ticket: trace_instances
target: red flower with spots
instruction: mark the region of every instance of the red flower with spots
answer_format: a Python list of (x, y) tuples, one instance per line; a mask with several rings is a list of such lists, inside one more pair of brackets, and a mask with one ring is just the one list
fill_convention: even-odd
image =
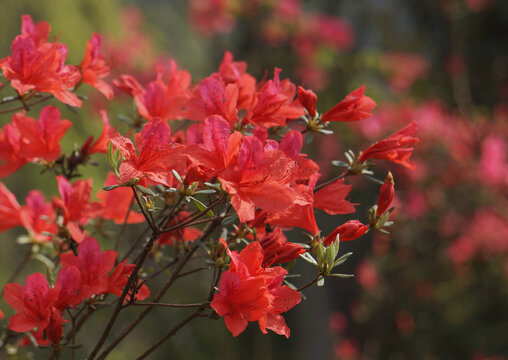
[(264, 334), (269, 329), (279, 334), (289, 337), (289, 329), (280, 313), (285, 312), (300, 302), (301, 298), (300, 293), (286, 286), (281, 286), (282, 282), (287, 271), (280, 267), (268, 268), (262, 267), (263, 253), (261, 245), (257, 242), (250, 243), (242, 252), (230, 251), (225, 241), (221, 240), (231, 258), (229, 270), (223, 274), (219, 284), (219, 291), (212, 301), (211, 306), (220, 316), (224, 316), (225, 324), (234, 337), (244, 331), (249, 321), (258, 321), (261, 330)]

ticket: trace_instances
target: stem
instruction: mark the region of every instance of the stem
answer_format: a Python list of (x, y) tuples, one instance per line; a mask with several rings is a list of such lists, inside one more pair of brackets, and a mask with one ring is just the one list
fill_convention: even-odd
[(10, 108), (0, 110), (0, 114), (3, 114), (17, 111), (27, 109), (29, 110), (30, 106), (32, 106), (43, 102), (52, 98), (54, 96), (52, 95), (48, 95), (32, 102), (21, 106)]
[(314, 189), (314, 193), (315, 192), (330, 184), (334, 183), (334, 182), (343, 178), (344, 178), (349, 175), (349, 172), (345, 172), (340, 175), (316, 186)]
[(126, 214), (120, 230), (115, 243), (114, 250), (117, 251), (119, 247), (121, 240), (125, 231), (129, 215), (130, 215), (134, 201), (134, 196), (131, 200), (128, 210)]
[(301, 292), (303, 290), (311, 286), (318, 281), (318, 279), (323, 275), (320, 273), (318, 273), (315, 278), (306, 284), (297, 289), (297, 291)]
[(139, 199), (137, 191), (135, 187), (133, 186), (131, 186), (132, 192), (133, 190), (134, 198), (136, 199), (137, 203), (141, 210), (153, 233), (157, 232), (158, 234), (158, 229), (154, 223), (150, 213), (150, 217), (149, 215), (141, 203), (140, 199)]
[(149, 302), (151, 303), (134, 303), (129, 305), (138, 306), (158, 306), (162, 307), (181, 308), (190, 308), (195, 307), (208, 306), (210, 302), (197, 303), (183, 304), (163, 303), (153, 302)]
[(135, 360), (140, 360), (145, 359), (149, 355), (161, 345), (168, 339), (174, 335), (183, 327), (195, 318), (199, 316), (205, 309), (200, 308), (194, 312), (186, 318), (179, 323), (171, 330), (161, 338)]

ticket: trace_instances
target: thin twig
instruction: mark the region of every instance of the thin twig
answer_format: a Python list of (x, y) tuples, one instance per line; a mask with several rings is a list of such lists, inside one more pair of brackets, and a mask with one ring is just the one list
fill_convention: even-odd
[(349, 172), (345, 172), (340, 175), (336, 177), (318, 185), (314, 188), (314, 192), (315, 192), (323, 188), (324, 187), (333, 183), (336, 181), (346, 177), (347, 176), (351, 174)]
[(133, 303), (129, 305), (138, 306), (153, 306), (162, 307), (181, 308), (191, 308), (195, 307), (208, 306), (210, 302), (197, 303), (183, 304), (163, 303), (153, 302), (149, 302), (151, 303)]
[(318, 281), (318, 279), (323, 275), (320, 273), (318, 273), (315, 278), (306, 284), (297, 289), (297, 291), (301, 292), (303, 290), (311, 286)]
[(131, 186), (132, 192), (133, 190), (134, 198), (136, 199), (137, 203), (141, 210), (143, 215), (144, 215), (145, 219), (148, 223), (153, 232), (158, 232), (158, 229), (153, 221), (153, 219), (150, 213), (150, 217), (149, 215), (141, 203), (140, 199), (139, 199), (137, 191), (135, 187), (133, 186)]
[(118, 251), (119, 245), (125, 231), (128, 219), (131, 212), (134, 201), (134, 196), (131, 200), (128, 210), (126, 214), (123, 222), (117, 237), (114, 248), (115, 251)]
[(3, 114), (17, 111), (26, 109), (27, 107), (28, 109), (32, 106), (40, 103), (50, 99), (54, 96), (53, 95), (49, 95), (44, 97), (43, 97), (30, 103), (24, 104), (24, 105), (11, 108), (4, 109), (0, 110), (0, 114)]

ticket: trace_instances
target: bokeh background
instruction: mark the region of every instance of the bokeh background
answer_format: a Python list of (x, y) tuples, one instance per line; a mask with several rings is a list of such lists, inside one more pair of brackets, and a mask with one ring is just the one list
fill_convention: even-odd
[[(352, 279), (330, 279), (325, 286), (308, 289), (305, 301), (285, 316), (293, 334), (289, 340), (273, 334), (262, 335), (252, 323), (246, 332), (234, 340), (221, 321), (197, 320), (153, 355), (153, 359), (377, 359), (443, 359), (508, 360), (508, 2), (500, 0), (315, 0), (195, 0), (183, 1), (59, 0), (31, 1), (3, 1), (0, 25), (0, 57), (7, 56), (12, 39), (19, 33), (21, 14), (31, 14), (35, 21), (49, 21), (57, 38), (69, 46), (69, 63), (80, 63), (92, 31), (103, 35), (106, 54), (110, 55), (116, 74), (131, 73), (143, 82), (154, 77), (155, 66), (173, 59), (192, 74), (195, 82), (216, 70), (226, 49), (248, 64), (248, 71), (259, 79), (276, 66), (284, 69), (281, 75), (318, 92), (319, 110), (325, 111), (362, 84), (367, 85), (367, 94), (378, 103), (373, 117), (354, 124), (336, 124), (333, 136), (318, 136), (304, 149), (316, 155), (324, 176), (337, 175), (339, 170), (330, 166), (331, 160), (343, 160), (343, 151), (362, 149), (414, 120), (418, 122), (420, 141), (413, 155), (416, 171), (380, 164), (373, 169), (381, 179), (389, 168), (395, 174), (397, 199), (390, 236), (371, 233), (355, 241), (341, 244), (343, 252), (355, 252), (342, 270), (357, 275)], [(111, 355), (110, 359), (129, 359), (151, 343), (152, 335), (163, 333), (183, 315), (173, 310), (157, 312)], [(353, 178), (352, 200), (362, 204), (351, 217), (321, 215), (319, 222), (325, 235), (349, 218), (365, 220), (368, 207), (377, 201), (376, 187), (362, 179)], [(73, 126), (62, 144), (64, 149), (82, 142), (81, 133), (99, 133), (101, 126), (97, 109), (107, 106), (101, 97), (90, 94), (92, 106), (76, 114), (68, 110), (63, 115), (84, 125)], [(21, 200), (34, 186), (55, 195), (57, 186), (44, 174), (34, 177), (34, 168), (27, 166), (3, 182)], [(3, 285), (15, 265), (23, 256), (14, 240), (22, 233), (15, 230), (2, 234), (0, 249), (0, 277)], [(197, 276), (175, 290), (175, 299), (193, 302), (196, 291), (207, 292)], [(115, 125), (120, 123), (115, 116), (131, 109), (133, 103), (120, 96), (108, 110)], [(103, 180), (107, 165), (102, 163), (83, 174)], [(312, 276), (305, 263), (298, 268), (304, 278)], [(96, 314), (94, 327), (102, 328), (105, 317)], [(302, 240), (299, 231), (292, 232), (291, 241)], [(93, 343), (94, 333), (81, 333), (83, 337)], [(27, 273), (43, 269), (42, 265), (26, 269)], [(43, 358), (38, 352), (28, 356)], [(98, 191), (102, 181), (93, 184)]]

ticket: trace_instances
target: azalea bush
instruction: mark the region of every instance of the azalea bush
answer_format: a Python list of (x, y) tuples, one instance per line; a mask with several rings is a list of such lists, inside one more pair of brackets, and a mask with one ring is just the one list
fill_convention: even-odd
[[(312, 286), (331, 285), (350, 275), (339, 269), (352, 254), (342, 252), (339, 243), (356, 239), (371, 231), (388, 232), (396, 179), (388, 172), (374, 172), (372, 167), (380, 160), (410, 169), (416, 168), (410, 159), (416, 139), (417, 123), (408, 121), (387, 137), (377, 139), (369, 146), (334, 154), (334, 168), (325, 179), (315, 161), (301, 150), (304, 143), (340, 134), (343, 123), (367, 121), (376, 105), (363, 86), (337, 97), (334, 107), (322, 109), (314, 91), (282, 78), (279, 67), (260, 81), (247, 72), (247, 65), (226, 51), (216, 72), (197, 80), (171, 60), (157, 66), (155, 79), (138, 80), (135, 75), (123, 73), (112, 75), (110, 56), (124, 57), (122, 44), (106, 44), (112, 55), (103, 54), (101, 35), (92, 34), (80, 65), (67, 65), (68, 46), (51, 37), (51, 26), (45, 21), (35, 23), (29, 15), (22, 16), (21, 33), (12, 41), (11, 52), (0, 60), (1, 86), (0, 112), (5, 122), (0, 133), (0, 177), (5, 178), (29, 165), (34, 177), (47, 173), (59, 191), (50, 198), (38, 189), (31, 189), (23, 202), (0, 183), (0, 230), (22, 227), (26, 233), (18, 238), (19, 248), (27, 253), (1, 291), (7, 305), (0, 347), (9, 354), (23, 354), (35, 346), (52, 358), (84, 356), (88, 359), (104, 359), (121, 345), (150, 312), (187, 311), (179, 322), (168, 316), (162, 333), (149, 333), (151, 345), (140, 350), (137, 359), (146, 358), (195, 318), (221, 319), (233, 337), (242, 333), (250, 322), (256, 322), (263, 334), (271, 331), (289, 338), (291, 330), (282, 315), (302, 302), (304, 291)], [(103, 131), (70, 148), (59, 145), (70, 127), (79, 126), (80, 114), (89, 102), (92, 116), (102, 119)], [(343, 215), (355, 213), (355, 200), (349, 198), (352, 176), (366, 178), (376, 195), (368, 202), (369, 211), (345, 222)], [(188, 294), (193, 302), (169, 303), (174, 284), (191, 277), (206, 283), (207, 291)], [(84, 178), (83, 173), (105, 160), (102, 189), (94, 195), (92, 183), (101, 179)], [(334, 216), (335, 230), (323, 233), (315, 216), (320, 210)], [(306, 262), (311, 275), (308, 280), (299, 279), (293, 269), (294, 262)], [(293, 227), (306, 234), (306, 241), (298, 244), (285, 235)], [(45, 270), (20, 277), (31, 262), (40, 262)], [(80, 334), (95, 334), (91, 343), (83, 343)], [(62, 120), (62, 111), (69, 109), (77, 115)], [(99, 94), (89, 93), (87, 87), (93, 87)], [(117, 111), (119, 126), (111, 113)]]

